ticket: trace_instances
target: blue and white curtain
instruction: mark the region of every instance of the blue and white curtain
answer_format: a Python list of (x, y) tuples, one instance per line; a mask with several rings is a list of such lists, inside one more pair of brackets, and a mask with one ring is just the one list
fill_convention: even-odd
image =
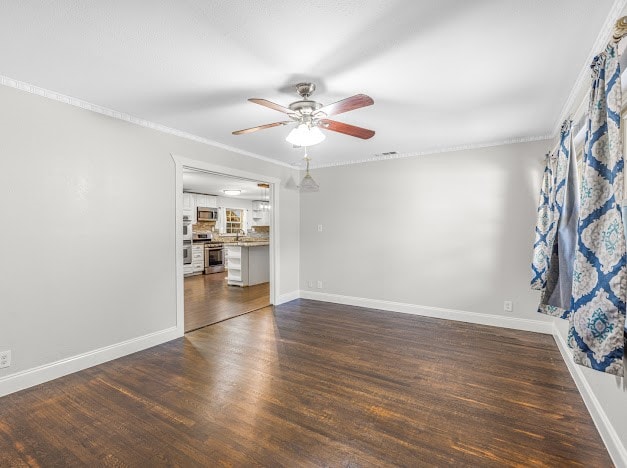
[(595, 57), (593, 64), (593, 81), (590, 98), (581, 186), (577, 249), (574, 265), (570, 322), (569, 345), (573, 349), (575, 362), (610, 374), (623, 375), (623, 359), (625, 339), (626, 269), (625, 234), (620, 204), (623, 198), (623, 168), (622, 140), (620, 131), (621, 91), (619, 57), (615, 46), (610, 44), (604, 52)]
[(549, 192), (555, 195), (547, 197), (553, 201), (550, 211), (552, 215), (553, 225), (550, 249), (551, 254), (547, 264), (546, 279), (544, 283), (543, 292), (538, 311), (545, 314), (562, 318), (568, 318), (571, 306), (571, 297), (577, 234), (577, 224), (579, 201), (577, 166), (573, 140), (572, 123), (569, 119), (562, 126), (557, 154), (555, 161), (555, 175)]
[(535, 231), (535, 239), (533, 249), (532, 271), (531, 288), (537, 290), (543, 290), (546, 286), (548, 270), (550, 262), (550, 255), (556, 230), (556, 224), (554, 220), (553, 205), (554, 193), (553, 189), (554, 185), (554, 177), (556, 157), (547, 153), (539, 202), (537, 212), (537, 219)]

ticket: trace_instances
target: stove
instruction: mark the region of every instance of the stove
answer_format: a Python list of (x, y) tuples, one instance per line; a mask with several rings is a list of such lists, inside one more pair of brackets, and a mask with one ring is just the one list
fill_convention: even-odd
[(222, 272), (225, 270), (224, 260), (223, 243), (221, 242), (214, 242), (204, 242), (204, 273), (207, 274)]
[(211, 248), (215, 248), (219, 247), (222, 248), (223, 246), (223, 242), (217, 241), (207, 241), (203, 243), (205, 244), (203, 245), (208, 246)]

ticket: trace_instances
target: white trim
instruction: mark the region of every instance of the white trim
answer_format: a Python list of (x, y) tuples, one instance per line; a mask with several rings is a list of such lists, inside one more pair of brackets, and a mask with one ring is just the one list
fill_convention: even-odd
[[(548, 140), (554, 138), (554, 135), (545, 135), (514, 138), (492, 142), (466, 144), (447, 147), (442, 147), (421, 151), (378, 156), (370, 156), (363, 159), (343, 161), (338, 161), (330, 163), (310, 164), (310, 169), (315, 169), (348, 165), (372, 162), (407, 158), (421, 156), (426, 156), (450, 152), (455, 152), (499, 146), (538, 141)], [(299, 167), (298, 170), (305, 171), (305, 167)]]
[(176, 232), (175, 236), (176, 252), (175, 258), (176, 284), (176, 318), (177, 328), (182, 335), (184, 331), (184, 283), (182, 250), (183, 246), (182, 230), (183, 210), (183, 168), (185, 167), (207, 171), (227, 176), (236, 177), (268, 183), (270, 187), (270, 202), (272, 207), (270, 225), (270, 242), (269, 249), (270, 265), (269, 269), (270, 279), (270, 303), (275, 305), (279, 301), (278, 292), (280, 288), (280, 240), (279, 229), (280, 203), (279, 190), (281, 179), (274, 177), (263, 175), (219, 165), (199, 160), (192, 159), (174, 154), (170, 154), (175, 164), (175, 226)]
[(552, 334), (553, 330), (551, 321), (536, 320), (457, 310), (380, 300), (301, 290), (299, 294), (301, 298), (356, 306), (410, 314), (463, 322), (479, 324), (548, 334)]
[(80, 354), (54, 362), (9, 375), (0, 378), (0, 397), (21, 390), (76, 372), (161, 344), (180, 337), (176, 326), (166, 329)]
[(299, 289), (291, 292), (280, 295), (277, 300), (275, 304), (276, 305), (284, 304), (293, 300), (299, 299), (301, 297)]
[(595, 425), (614, 463), (618, 467), (627, 467), (627, 450), (621, 441), (619, 436), (606, 414), (598, 400), (594, 392), (588, 383), (581, 367), (574, 362), (572, 354), (566, 342), (562, 336), (555, 322), (553, 325), (553, 336), (560, 352), (592, 418)]
[(158, 131), (201, 143), (265, 161), (274, 164), (286, 167), (293, 168), (293, 165), (255, 153), (247, 151), (212, 140), (150, 121), (118, 111), (62, 94), (5, 76), (0, 75), (0, 84), (5, 86), (23, 91), (50, 99), (104, 115)]
[(184, 335), (184, 277), (183, 238), (183, 178), (182, 165), (172, 153), (171, 156), (174, 162), (175, 180), (175, 221), (174, 225), (175, 231), (175, 279), (176, 301), (176, 325), (178, 333), (182, 336)]

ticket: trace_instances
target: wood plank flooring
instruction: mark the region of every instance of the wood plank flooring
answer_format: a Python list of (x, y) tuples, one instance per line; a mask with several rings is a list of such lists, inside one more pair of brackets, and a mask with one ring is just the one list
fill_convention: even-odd
[(298, 299), (275, 308), (269, 307), (189, 333), (185, 337), (0, 399), (0, 466), (323, 466), (611, 466), (610, 460), (551, 336)]
[(226, 280), (227, 272), (192, 276), (184, 278), (184, 295), (185, 303), (184, 328), (187, 332), (230, 318), (270, 305), (269, 288), (269, 283), (265, 283), (247, 287), (228, 286)]

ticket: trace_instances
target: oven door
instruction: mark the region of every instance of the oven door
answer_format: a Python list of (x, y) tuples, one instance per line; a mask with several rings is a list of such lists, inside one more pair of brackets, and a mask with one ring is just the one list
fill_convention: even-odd
[(183, 249), (183, 260), (184, 265), (193, 263), (192, 262), (192, 246), (191, 242), (184, 242)]
[(206, 246), (204, 259), (205, 263), (205, 273), (215, 273), (224, 271), (223, 247), (212, 247)]
[(183, 240), (186, 241), (191, 241), (192, 239), (192, 225), (190, 224), (184, 223), (183, 226)]

